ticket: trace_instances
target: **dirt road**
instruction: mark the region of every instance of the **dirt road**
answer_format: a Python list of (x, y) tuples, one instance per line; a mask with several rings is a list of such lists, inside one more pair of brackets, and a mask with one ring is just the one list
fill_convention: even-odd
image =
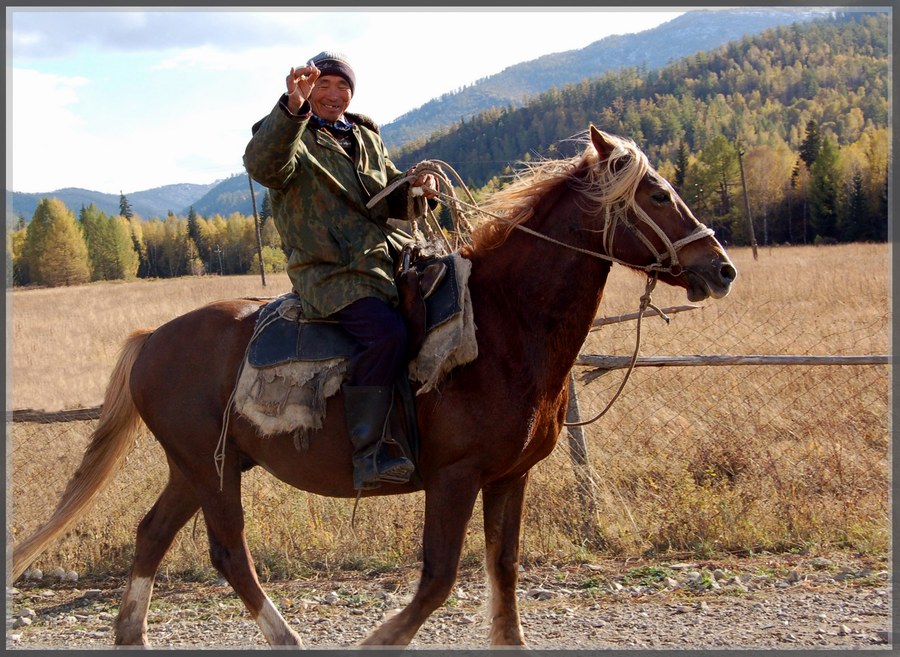
[[(764, 649), (837, 648), (890, 649), (892, 622), (891, 576), (886, 559), (802, 557), (762, 557), (724, 562), (618, 562), (526, 567), (521, 571), (518, 594), (524, 630), (531, 649), (747, 648)], [(419, 571), (411, 567), (385, 573), (339, 572), (285, 582), (268, 582), (264, 587), (308, 647), (353, 647), (386, 617), (409, 601)], [(45, 576), (41, 581), (20, 581), (15, 589), (8, 589), (7, 648), (107, 648), (113, 645), (113, 624), (124, 582), (64, 582)], [(154, 648), (264, 647), (261, 633), (229, 586), (223, 582), (197, 583), (159, 579), (149, 615), (149, 636)], [(452, 596), (422, 627), (412, 643), (415, 648), (483, 648), (487, 646), (485, 574), (479, 569), (462, 570)]]

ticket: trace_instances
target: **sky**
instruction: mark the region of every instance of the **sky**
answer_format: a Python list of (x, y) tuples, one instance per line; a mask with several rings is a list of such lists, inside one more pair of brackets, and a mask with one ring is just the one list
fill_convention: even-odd
[(445, 93), (452, 92), (514, 64), (556, 52), (582, 48), (609, 35), (645, 31), (684, 13), (674, 8), (630, 10), (626, 8), (391, 9), (176, 9), (146, 10), (122, 7), (105, 9), (7, 8), (7, 190), (42, 193), (72, 186), (111, 194), (130, 193), (176, 183), (209, 184), (243, 171), (242, 156), (254, 122), (269, 113), (283, 91), (291, 65), (300, 65), (322, 50), (339, 50), (347, 55), (356, 73), (356, 91), (349, 109), (368, 115), (383, 125)]

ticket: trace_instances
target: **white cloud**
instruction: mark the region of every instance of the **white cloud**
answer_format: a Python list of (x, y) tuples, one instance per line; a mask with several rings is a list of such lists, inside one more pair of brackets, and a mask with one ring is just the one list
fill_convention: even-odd
[(617, 13), (602, 9), (516, 10), (328, 10), (136, 10), (118, 8), (113, 10), (13, 10), (10, 23), (12, 38), (12, 190), (42, 192), (64, 187), (83, 187), (110, 193), (129, 192), (180, 182), (206, 183), (242, 171), (241, 159), (251, 124), (269, 112), (282, 92), (288, 69), (323, 50), (341, 50), (350, 57), (357, 74), (357, 90), (352, 107), (384, 124), (438, 96), (503, 70), (507, 66), (552, 52), (581, 48), (611, 33), (635, 32), (675, 17), (678, 11)]
[(15, 38), (19, 35), (32, 37), (14, 42), (21, 57), (51, 58), (77, 51), (87, 46), (111, 51), (128, 52), (187, 48), (206, 44), (233, 51), (248, 47), (252, 44), (295, 41), (305, 33), (318, 33), (328, 28), (336, 12), (312, 12), (306, 9), (272, 11), (222, 8), (200, 9), (171, 7), (157, 10), (118, 7), (108, 9), (66, 8), (17, 8), (11, 11), (11, 26)]
[[(54, 159), (68, 160), (68, 153), (63, 151), (63, 147), (78, 151), (88, 144), (80, 136), (88, 123), (72, 109), (77, 105), (80, 91), (89, 84), (89, 79), (80, 76), (70, 77), (42, 73), (34, 70), (13, 68), (11, 72), (14, 92), (11, 96), (10, 112), (14, 131), (8, 137), (16, 157), (9, 173), (13, 190), (43, 191), (35, 186), (39, 183), (30, 174), (34, 171), (51, 171), (55, 170)], [(32, 189), (26, 190), (16, 183), (20, 179)], [(56, 180), (63, 186), (64, 172)], [(17, 171), (27, 172), (26, 176), (18, 177)], [(76, 141), (70, 141), (68, 137), (74, 137)]]

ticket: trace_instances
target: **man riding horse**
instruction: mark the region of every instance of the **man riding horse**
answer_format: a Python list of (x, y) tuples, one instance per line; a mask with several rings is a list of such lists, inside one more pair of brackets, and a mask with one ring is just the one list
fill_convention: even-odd
[(407, 214), (419, 204), (407, 203), (410, 187), (422, 188), (426, 199), (435, 197), (435, 178), (428, 173), (410, 184), (402, 184), (370, 209), (366, 203), (404, 174), (391, 161), (376, 126), (368, 117), (347, 112), (356, 84), (355, 74), (345, 55), (326, 51), (315, 56), (303, 67), (292, 68), (286, 79), (286, 89), (269, 115), (253, 126), (253, 135), (243, 156), (249, 175), (269, 189), (275, 224), (289, 253), (288, 274), (308, 319), (336, 319), (359, 345), (350, 362), (349, 380), (343, 387), (346, 420), (353, 448), (354, 489), (375, 488), (382, 482), (404, 483), (410, 479), (415, 465), (405, 456), (390, 453), (383, 439), (396, 381), (403, 375), (409, 359), (406, 326), (397, 308), (398, 293), (393, 277), (395, 257), (413, 238), (387, 222), (388, 218), (413, 219)]

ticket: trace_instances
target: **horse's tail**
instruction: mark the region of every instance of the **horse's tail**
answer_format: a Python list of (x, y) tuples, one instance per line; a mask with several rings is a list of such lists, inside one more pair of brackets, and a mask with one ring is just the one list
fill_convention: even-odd
[(133, 402), (130, 387), (131, 370), (143, 346), (153, 331), (142, 329), (132, 333), (126, 341), (108, 383), (98, 425), (92, 435), (79, 467), (70, 480), (51, 518), (31, 536), (15, 547), (13, 554), (13, 565), (10, 583), (14, 582), (48, 546), (83, 517), (96, 497), (106, 486), (134, 445), (136, 435), (142, 424), (142, 420)]

